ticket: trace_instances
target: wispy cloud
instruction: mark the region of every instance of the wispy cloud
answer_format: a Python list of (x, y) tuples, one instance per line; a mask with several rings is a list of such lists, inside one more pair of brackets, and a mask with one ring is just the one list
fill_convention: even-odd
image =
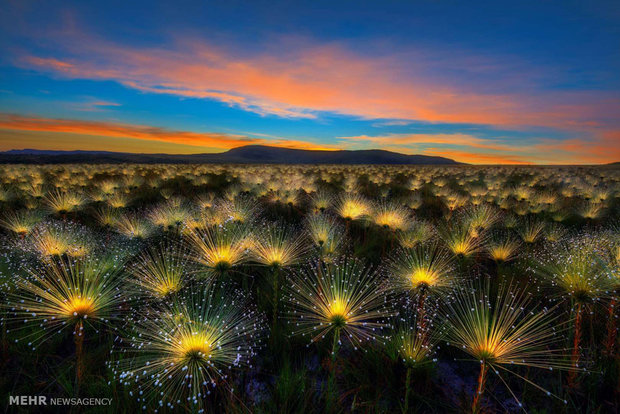
[[(572, 129), (597, 127), (613, 118), (620, 109), (620, 99), (598, 91), (544, 91), (531, 84), (528, 73), (512, 72), (501, 75), (496, 71), (507, 69), (475, 56), (455, 57), (453, 64), (481, 68), (482, 74), (493, 73), (487, 79), (503, 93), (494, 93), (493, 89), (464, 80), (462, 85), (429, 75), (436, 66), (447, 67), (445, 59), (438, 62), (420, 53), (410, 52), (396, 56), (380, 55), (370, 57), (353, 52), (341, 44), (302, 43), (299, 47), (253, 54), (240, 53), (195, 39), (181, 39), (165, 47), (139, 47), (112, 43), (83, 33), (78, 41), (75, 37), (60, 50), (47, 55), (31, 54), (21, 56), (16, 64), (71, 78), (114, 80), (128, 87), (145, 92), (215, 100), (255, 113), (290, 118), (315, 118), (322, 112), (343, 114), (401, 124), (413, 120), (447, 123), (467, 123), (510, 127), (541, 126)], [(518, 84), (528, 86), (519, 91)]]
[[(25, 131), (35, 134), (12, 141), (7, 149), (19, 147), (34, 147), (43, 142), (41, 138), (62, 134), (64, 146), (71, 144), (71, 148), (80, 148), (80, 141), (89, 137), (101, 137), (99, 149), (112, 149), (104, 139), (128, 139), (135, 142), (129, 147), (138, 148), (143, 152), (160, 152), (182, 149), (184, 153), (211, 151), (221, 151), (244, 145), (254, 144), (269, 145), (289, 148), (331, 150), (338, 149), (381, 148), (407, 153), (415, 153), (448, 157), (464, 162), (485, 164), (496, 163), (524, 164), (529, 163), (547, 164), (552, 163), (603, 163), (620, 160), (620, 149), (617, 144), (620, 139), (620, 131), (614, 130), (606, 131), (594, 141), (573, 139), (563, 141), (544, 139), (538, 139), (526, 145), (520, 145), (486, 139), (466, 134), (390, 134), (382, 136), (362, 136), (340, 137), (332, 145), (300, 140), (294, 140), (272, 135), (253, 132), (235, 134), (227, 133), (184, 131), (152, 126), (112, 122), (49, 118), (0, 113), (0, 132), (5, 139), (13, 131)], [(124, 150), (122, 146), (115, 141), (114, 150)], [(144, 141), (141, 147), (134, 143)]]
[(292, 148), (315, 149), (334, 149), (328, 145), (315, 144), (311, 142), (282, 139), (267, 139), (251, 137), (244, 135), (204, 132), (197, 132), (173, 130), (159, 127), (110, 122), (63, 119), (53, 119), (40, 117), (24, 116), (13, 114), (0, 114), (0, 130), (32, 131), (42, 133), (56, 133), (73, 134), (82, 136), (87, 135), (103, 137), (126, 138), (141, 140), (180, 144), (186, 146), (195, 146), (198, 153), (203, 148), (225, 150), (243, 145), (260, 144)]
[(74, 110), (78, 111), (91, 112), (99, 112), (118, 107), (122, 106), (121, 104), (116, 102), (91, 98), (83, 100), (79, 100), (78, 102), (73, 102), (69, 103), (69, 107)]
[(355, 144), (372, 145), (383, 147), (387, 145), (402, 145), (425, 144), (446, 144), (454, 146), (466, 146), (474, 148), (495, 150), (502, 151), (512, 151), (516, 149), (522, 149), (522, 146), (518, 147), (510, 144), (502, 143), (496, 140), (488, 139), (484, 139), (473, 135), (460, 133), (439, 133), (435, 134), (421, 133), (411, 133), (407, 134), (389, 134), (374, 136), (363, 135), (346, 137), (338, 137), (339, 140)]
[(536, 162), (523, 160), (522, 158), (510, 155), (477, 153), (459, 150), (440, 148), (442, 149), (430, 148), (424, 151), (424, 155), (429, 155), (446, 157), (458, 160), (458, 161), (467, 163), (476, 164), (532, 164)]
[(620, 140), (620, 131), (600, 131), (593, 138), (585, 139), (574, 139), (554, 140), (546, 138), (533, 138), (526, 142), (510, 141), (495, 139), (483, 138), (468, 134), (456, 133), (448, 134), (444, 133), (432, 134), (417, 133), (413, 134), (390, 134), (374, 136), (365, 135), (346, 137), (338, 137), (340, 141), (350, 146), (358, 148), (380, 147), (403, 152), (412, 152), (424, 154), (451, 157), (463, 162), (483, 164), (491, 163), (534, 164), (603, 163), (613, 162), (620, 159), (620, 148), (617, 144)]

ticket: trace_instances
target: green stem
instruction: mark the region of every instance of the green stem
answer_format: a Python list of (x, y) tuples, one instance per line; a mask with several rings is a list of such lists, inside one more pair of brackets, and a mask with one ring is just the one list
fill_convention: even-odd
[(6, 333), (6, 320), (8, 316), (8, 312), (3, 312), (2, 317), (2, 362), (5, 363), (8, 361), (8, 343)]
[(336, 358), (336, 352), (337, 354), (339, 340), (340, 328), (336, 328), (334, 331), (334, 335), (332, 347), (332, 362), (335, 362)]
[(582, 303), (576, 303), (576, 313), (574, 323), (574, 329), (573, 346), (571, 358), (571, 364), (573, 369), (569, 372), (568, 377), (568, 385), (572, 388), (576, 386), (577, 372), (580, 356), (580, 347), (582, 332), (583, 312), (582, 307)]
[(331, 354), (331, 365), (330, 374), (328, 380), (327, 410), (329, 413), (335, 412), (335, 399), (336, 401), (335, 388), (336, 358), (338, 347), (340, 333), (340, 329), (336, 328), (334, 331), (334, 335)]
[(411, 367), (408, 367), (406, 372), (405, 389), (405, 397), (403, 413), (407, 413), (409, 410), (409, 405), (410, 385), (411, 371), (412, 371)]
[(275, 328), (277, 324), (278, 311), (278, 307), (280, 298), (280, 277), (279, 266), (274, 266), (272, 275), (273, 281), (273, 321), (272, 319), (273, 328)]
[(83, 353), (84, 335), (83, 325), (81, 321), (76, 324), (74, 337), (76, 349), (76, 396), (79, 396), (80, 387), (82, 383), (84, 372), (84, 357)]

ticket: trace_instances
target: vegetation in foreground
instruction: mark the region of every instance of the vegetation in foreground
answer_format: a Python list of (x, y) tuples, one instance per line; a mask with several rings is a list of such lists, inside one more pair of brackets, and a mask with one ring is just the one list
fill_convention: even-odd
[(0, 284), (2, 332), (0, 394), (6, 410), (28, 412), (27, 407), (8, 406), (9, 395), (46, 395), (52, 397), (112, 397), (112, 406), (72, 408), (76, 412), (188, 412), (341, 413), (558, 412), (611, 413), (620, 411), (617, 303), (620, 284), (620, 170), (616, 167), (504, 167), (145, 165), (75, 165), (59, 166), (2, 165), (0, 189)]

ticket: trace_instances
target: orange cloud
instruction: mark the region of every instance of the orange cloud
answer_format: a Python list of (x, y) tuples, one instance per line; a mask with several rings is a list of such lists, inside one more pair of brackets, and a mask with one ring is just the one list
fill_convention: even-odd
[(595, 138), (587, 140), (571, 139), (558, 142), (552, 142), (548, 140), (536, 145), (533, 149), (538, 156), (543, 156), (549, 159), (553, 159), (555, 163), (589, 163), (593, 164), (617, 162), (620, 161), (620, 130), (604, 130), (595, 132)]
[[(326, 150), (359, 148), (360, 144), (407, 153), (412, 152), (411, 144), (420, 144), (420, 149), (415, 152), (427, 155), (448, 157), (463, 162), (478, 164), (543, 164), (606, 163), (620, 160), (620, 131), (615, 130), (603, 131), (597, 140), (578, 140), (574, 139), (562, 141), (540, 140), (528, 146), (514, 146), (465, 134), (396, 134), (381, 136), (360, 136), (339, 138), (337, 143), (330, 146), (307, 141), (293, 140), (259, 134), (250, 135), (181, 131), (157, 127), (110, 122), (44, 118), (0, 113), (0, 142), (4, 136), (12, 147), (3, 149), (14, 149), (17, 141), (23, 147), (33, 142), (33, 147), (44, 149), (80, 149), (82, 140), (89, 139), (89, 149), (137, 152), (163, 152), (178, 151), (184, 153), (211, 152), (251, 144), (258, 144), (301, 149)], [(61, 142), (57, 134), (62, 134), (62, 145), (49, 146), (49, 140), (42, 140), (46, 135), (53, 136), (54, 142)], [(10, 135), (16, 131), (26, 131), (37, 136), (24, 136), (17, 139)], [(101, 137), (108, 138), (108, 142), (99, 143), (88, 138)], [(118, 142), (122, 138), (133, 142)], [(453, 147), (468, 147), (470, 151)], [(441, 144), (441, 148), (431, 146)], [(145, 144), (136, 144), (142, 140)]]
[(226, 150), (235, 147), (252, 144), (261, 144), (292, 148), (309, 149), (322, 149), (327, 150), (335, 148), (326, 145), (320, 145), (310, 142), (291, 140), (254, 138), (243, 135), (216, 133), (206, 133), (170, 130), (165, 128), (148, 126), (106, 122), (62, 119), (54, 119), (22, 116), (13, 114), (0, 114), (0, 129), (10, 130), (73, 134), (133, 139), (173, 143), (198, 147), (196, 153), (202, 148)]
[(419, 133), (413, 134), (389, 134), (378, 136), (369, 136), (365, 135), (346, 137), (339, 137), (340, 140), (355, 143), (365, 143), (367, 142), (380, 145), (400, 145), (423, 144), (445, 144), (459, 146), (466, 146), (481, 149), (485, 149), (503, 151), (512, 151), (524, 149), (520, 147), (508, 144), (500, 143), (494, 140), (480, 138), (472, 135), (459, 133), (427, 134)]
[[(462, 162), (481, 164), (507, 163), (512, 164), (580, 164), (589, 163), (593, 164), (614, 162), (620, 159), (620, 131), (597, 132), (594, 138), (588, 139), (573, 139), (561, 140), (537, 139), (527, 145), (516, 145), (491, 139), (483, 139), (472, 135), (459, 133), (449, 134), (388, 134), (380, 136), (369, 136), (365, 135), (339, 138), (341, 140), (354, 145), (363, 144), (366, 148), (368, 143), (383, 148), (387, 148), (402, 152), (411, 152), (414, 145), (420, 148), (416, 151), (423, 154), (450, 157)], [(442, 148), (432, 148), (427, 145), (441, 144)], [(469, 151), (453, 147), (464, 147), (473, 149)]]
[(249, 111), (286, 117), (317, 117), (317, 112), (325, 111), (374, 119), (378, 118), (512, 126), (530, 125), (577, 128), (591, 127), (600, 123), (600, 118), (610, 118), (619, 112), (620, 102), (617, 98), (603, 99), (594, 93), (576, 92), (548, 92), (534, 95), (484, 93), (469, 89), (453, 87), (410, 69), (411, 64), (396, 57), (365, 57), (336, 45), (302, 46), (292, 51), (246, 56), (240, 56), (202, 42), (182, 41), (170, 48), (141, 48), (114, 44), (84, 35), (82, 41), (67, 42), (70, 58), (64, 59), (24, 56), (19, 64), (28, 67), (57, 73), (74, 78), (115, 80), (129, 87), (148, 92), (217, 100)]
[(439, 149), (434, 148), (430, 148), (423, 151), (424, 155), (440, 156), (454, 159), (461, 162), (476, 164), (518, 164), (522, 165), (527, 164), (531, 164), (534, 162), (528, 162), (510, 155), (492, 154), (476, 153), (443, 148)]

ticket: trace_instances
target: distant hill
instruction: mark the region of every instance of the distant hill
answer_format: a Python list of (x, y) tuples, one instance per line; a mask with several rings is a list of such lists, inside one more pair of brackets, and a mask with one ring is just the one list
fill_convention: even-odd
[(217, 154), (192, 154), (186, 155), (164, 154), (142, 154), (100, 151), (51, 151), (31, 149), (15, 150), (0, 152), (0, 163), (35, 163), (39, 164), (70, 163), (206, 163), (271, 164), (281, 163), (286, 164), (399, 164), (422, 165), (459, 165), (456, 161), (442, 157), (419, 155), (410, 155), (382, 150), (350, 150), (327, 151), (293, 149), (256, 145), (248, 145)]

